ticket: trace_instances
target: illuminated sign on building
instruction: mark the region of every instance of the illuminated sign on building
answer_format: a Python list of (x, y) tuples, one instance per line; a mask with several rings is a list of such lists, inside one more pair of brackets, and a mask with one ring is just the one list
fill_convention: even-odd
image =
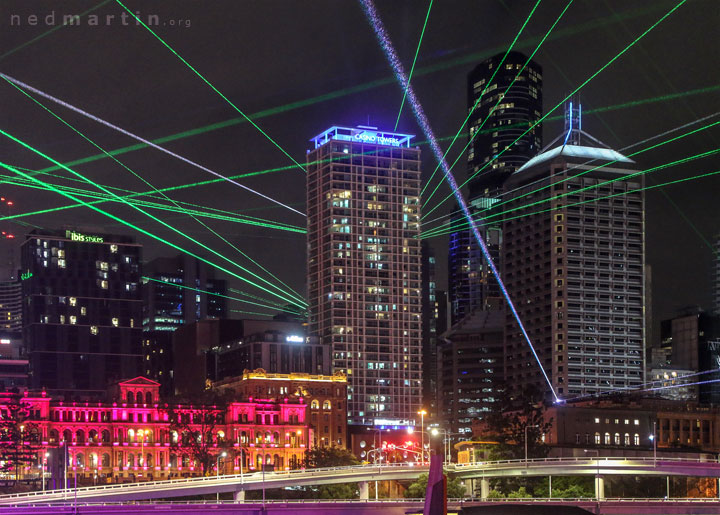
[(28, 279), (32, 277), (33, 275), (33, 273), (29, 271), (25, 272), (24, 271), (21, 275), (21, 280), (23, 281)]
[(375, 127), (363, 126), (359, 126), (356, 128), (333, 126), (311, 140), (317, 148), (331, 140), (335, 140), (399, 147), (410, 147), (410, 140), (415, 136), (406, 134), (388, 132), (379, 130)]
[(10, 344), (12, 340), (3, 338), (4, 339), (0, 339), (0, 344)]
[(80, 233), (74, 231), (66, 230), (66, 237), (73, 241), (93, 243), (104, 243), (104, 237), (93, 235), (88, 235)]
[(302, 343), (305, 341), (304, 337), (297, 335), (290, 335), (286, 337), (286, 341), (288, 342), (297, 343)]

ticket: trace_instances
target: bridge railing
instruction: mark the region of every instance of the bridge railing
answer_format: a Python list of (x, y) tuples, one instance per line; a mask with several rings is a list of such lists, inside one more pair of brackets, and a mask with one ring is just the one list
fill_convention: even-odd
[(471, 467), (502, 465), (534, 464), (553, 463), (594, 463), (598, 461), (639, 462), (648, 463), (667, 462), (700, 463), (719, 463), (714, 460), (705, 458), (686, 458), (664, 457), (652, 458), (654, 457), (639, 457), (595, 456), (587, 457), (584, 456), (580, 457), (560, 457), (521, 459), (504, 460), (482, 461), (463, 463), (458, 463), (447, 465), (445, 467), (451, 470), (455, 468), (459, 469)]
[[(73, 495), (76, 491), (80, 494), (99, 492), (121, 491), (130, 489), (145, 490), (180, 485), (200, 484), (220, 482), (225, 483), (232, 483), (249, 479), (256, 481), (260, 479), (263, 471), (254, 471), (249, 473), (227, 475), (184, 478), (179, 478), (167, 480), (109, 484), (84, 487), (20, 493), (10, 494), (0, 496), (0, 500), (6, 500), (14, 498), (26, 498), (48, 496)], [(379, 465), (365, 465), (345, 466), (265, 472), (265, 482), (295, 476), (311, 477), (325, 475), (335, 472), (361, 472), (389, 470), (411, 469), (423, 470), (427, 467), (410, 465), (403, 463), (391, 463)]]

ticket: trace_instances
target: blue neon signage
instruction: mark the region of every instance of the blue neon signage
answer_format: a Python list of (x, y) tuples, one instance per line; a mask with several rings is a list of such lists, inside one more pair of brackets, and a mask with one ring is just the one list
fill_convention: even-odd
[(385, 136), (381, 133), (369, 132), (368, 130), (363, 132), (358, 132), (353, 135), (353, 139), (360, 142), (392, 146), (398, 147), (401, 145), (401, 141), (398, 138)]

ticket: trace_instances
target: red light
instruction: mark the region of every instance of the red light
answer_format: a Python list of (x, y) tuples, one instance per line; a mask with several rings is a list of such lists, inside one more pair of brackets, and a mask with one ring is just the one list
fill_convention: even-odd
[(4, 197), (0, 197), (0, 201), (5, 201), (5, 198)]
[(12, 234), (10, 234), (6, 237), (10, 238), (14, 238), (15, 236)]
[(8, 201), (7, 203), (9, 206), (13, 205), (13, 202), (12, 201)]

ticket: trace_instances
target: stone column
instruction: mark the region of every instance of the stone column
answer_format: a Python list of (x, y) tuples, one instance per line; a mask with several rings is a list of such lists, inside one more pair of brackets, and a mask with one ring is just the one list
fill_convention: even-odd
[(480, 483), (480, 497), (483, 501), (487, 499), (489, 495), (490, 489), (489, 479), (485, 478), (481, 478)]
[(369, 498), (369, 483), (366, 481), (362, 482), (358, 482), (359, 489), (359, 496), (361, 500), (368, 500)]
[(598, 475), (595, 480), (595, 496), (597, 500), (603, 500), (605, 499), (604, 490), (604, 478)]

